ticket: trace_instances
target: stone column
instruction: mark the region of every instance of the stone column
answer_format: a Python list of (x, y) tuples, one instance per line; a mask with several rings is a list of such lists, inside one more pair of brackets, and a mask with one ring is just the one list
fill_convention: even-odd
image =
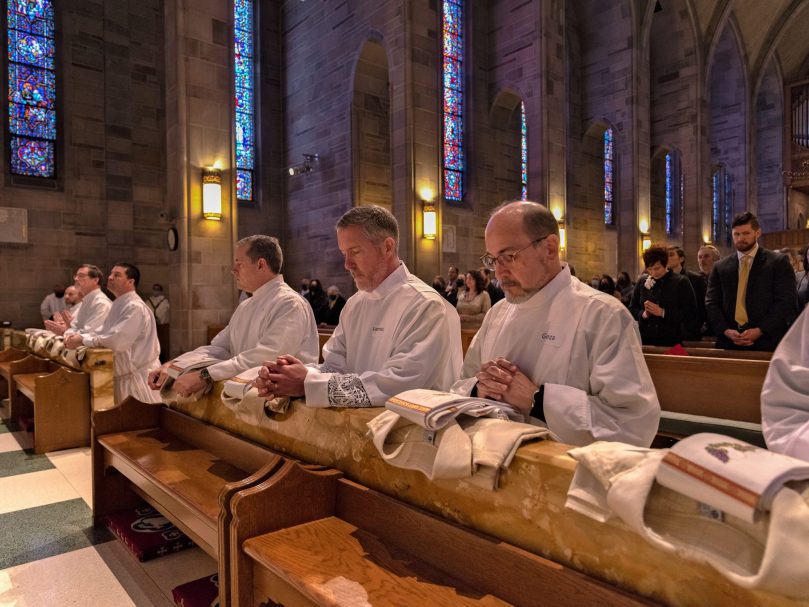
[[(199, 3), (188, 0), (171, 0), (165, 4), (166, 60), (167, 198), (179, 237), (179, 248), (170, 254), (171, 344), (174, 355), (206, 343), (207, 327), (212, 324), (226, 324), (238, 301), (230, 270), (232, 261), (237, 221), (233, 192), (231, 80), (230, 3)], [(222, 171), (222, 221), (205, 220), (202, 216), (201, 174), (204, 167), (217, 167)]]

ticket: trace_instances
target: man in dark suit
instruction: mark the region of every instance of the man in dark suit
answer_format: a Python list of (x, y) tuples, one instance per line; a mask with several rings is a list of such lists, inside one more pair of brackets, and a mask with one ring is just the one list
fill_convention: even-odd
[(706, 283), (701, 274), (689, 271), (684, 266), (686, 258), (682, 248), (675, 245), (667, 246), (668, 260), (667, 267), (674, 273), (686, 276), (690, 282), (694, 292), (696, 307), (696, 313), (690, 318), (685, 318), (686, 339), (700, 340), (702, 335), (702, 329), (705, 322), (705, 305)]
[(757, 242), (761, 232), (756, 216), (747, 211), (735, 217), (731, 227), (735, 253), (717, 262), (711, 271), (706, 297), (706, 310), (709, 321), (717, 334), (716, 348), (773, 351), (797, 316), (797, 304), (795, 275), (789, 260), (785, 256), (760, 247)]

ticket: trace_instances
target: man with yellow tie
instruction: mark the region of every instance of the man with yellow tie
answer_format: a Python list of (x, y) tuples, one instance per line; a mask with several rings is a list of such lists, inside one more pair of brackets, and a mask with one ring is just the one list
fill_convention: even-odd
[(773, 351), (798, 314), (795, 276), (787, 257), (759, 246), (757, 241), (761, 234), (760, 225), (755, 215), (748, 211), (734, 217), (731, 228), (733, 243), (736, 250), (733, 254), (715, 263), (709, 278), (706, 296), (706, 312), (710, 323), (717, 335), (716, 348)]

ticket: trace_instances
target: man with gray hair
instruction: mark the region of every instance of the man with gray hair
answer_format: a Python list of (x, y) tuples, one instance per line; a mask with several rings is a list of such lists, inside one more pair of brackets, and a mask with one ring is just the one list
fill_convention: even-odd
[(306, 396), (306, 405), (318, 407), (381, 407), (391, 395), (413, 388), (448, 389), (460, 371), (462, 360), (459, 317), (454, 308), (434, 289), (410, 273), (398, 256), (398, 223), (390, 212), (378, 206), (354, 207), (343, 215), (336, 225), (338, 246), (344, 257), (344, 266), (351, 274), (360, 292), (348, 299), (333, 335), (323, 347), (324, 365), (306, 365), (292, 356), (283, 356), (267, 362), (260, 372), (257, 384), (261, 396)]
[(559, 258), (560, 241), (557, 222), (548, 208), (536, 203), (519, 201), (502, 205), (492, 214), (485, 231), (486, 254), (481, 259), (485, 267), (495, 271), (506, 299), (491, 307), (467, 352), (461, 376), (452, 391), (508, 402), (523, 412), (528, 422), (546, 426), (557, 439), (568, 444), (585, 445), (597, 440), (619, 441), (649, 447), (657, 431), (661, 409), (642, 352), (638, 327), (624, 305), (612, 295), (600, 292), (572, 277), (568, 268)]
[(90, 264), (83, 264), (76, 271), (74, 277), (74, 286), (82, 295), (82, 299), (79, 309), (75, 309), (62, 313), (62, 322), (46, 321), (46, 328), (66, 338), (74, 334), (96, 333), (100, 331), (112, 305), (110, 300), (100, 287), (104, 275), (97, 266)]
[[(281, 272), (283, 255), (277, 238), (264, 235), (252, 235), (237, 242), (232, 270), (237, 288), (253, 295), (240, 303), (226, 327), (212, 340), (210, 345), (197, 348), (193, 353), (201, 358), (212, 358), (220, 361), (201, 370), (182, 374), (174, 382), (173, 389), (179, 396), (188, 396), (205, 388), (206, 384), (229, 378), (282, 354), (292, 353), (306, 362), (318, 362), (319, 343), (314, 315), (310, 305), (302, 296), (284, 282)], [(149, 386), (155, 390), (159, 390), (168, 376), (167, 369), (175, 361), (169, 361), (149, 374)]]

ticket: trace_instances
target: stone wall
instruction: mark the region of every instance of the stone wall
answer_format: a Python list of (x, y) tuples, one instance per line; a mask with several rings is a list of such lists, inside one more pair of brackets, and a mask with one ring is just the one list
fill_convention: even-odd
[(776, 60), (772, 58), (762, 78), (755, 101), (755, 154), (756, 192), (758, 215), (762, 228), (767, 233), (796, 227), (795, 221), (790, 226), (787, 222), (782, 171), (784, 166), (783, 160), (784, 112), (783, 83)]
[(39, 303), (55, 283), (70, 283), (79, 263), (94, 263), (107, 272), (114, 260), (128, 260), (139, 266), (142, 272), (141, 291), (149, 292), (152, 282), (169, 283), (165, 237), (168, 213), (165, 194), (166, 180), (163, 32), (163, 3), (156, 0), (76, 0), (58, 4), (57, 72), (59, 113), (57, 178), (56, 182), (18, 179), (4, 173), (0, 187), (0, 206), (28, 209), (29, 239), (28, 245), (0, 247), (0, 275), (4, 286), (0, 293), (0, 319), (12, 321), (17, 327), (40, 326)]

